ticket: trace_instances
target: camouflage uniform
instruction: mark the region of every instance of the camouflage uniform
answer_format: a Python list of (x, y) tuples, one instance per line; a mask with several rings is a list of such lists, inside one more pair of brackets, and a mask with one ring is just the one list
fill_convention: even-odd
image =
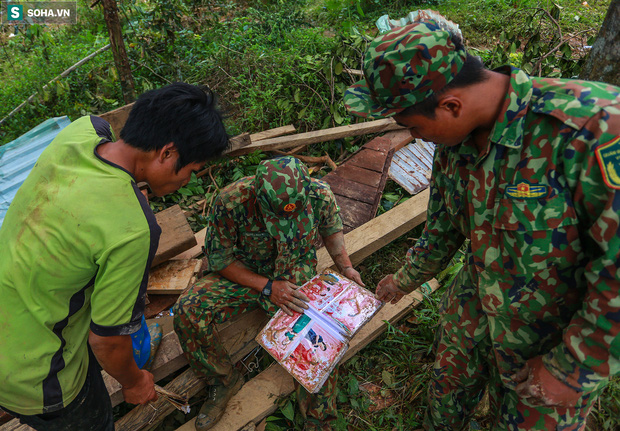
[[(316, 245), (321, 236), (326, 237), (342, 230), (342, 223), (334, 196), (326, 183), (309, 177), (305, 185), (307, 201), (285, 202), (284, 211), (288, 211), (295, 206), (297, 212), (291, 211), (295, 220), (291, 225), (286, 224), (285, 213), (272, 218), (268, 214), (277, 214), (277, 208), (264, 208), (281, 199), (291, 185), (273, 178), (265, 184), (276, 189), (261, 190), (257, 197), (255, 177), (246, 177), (224, 188), (214, 202), (209, 214), (205, 244), (206, 261), (210, 274), (200, 280), (187, 292), (181, 295), (174, 307), (174, 325), (184, 351), (193, 369), (211, 384), (224, 383), (233, 366), (215, 326), (239, 314), (260, 307), (271, 315), (278, 309), (269, 299), (253, 289), (238, 285), (216, 274), (236, 260), (242, 263), (250, 270), (273, 280), (287, 280), (299, 286), (316, 274)], [(318, 393), (312, 396), (297, 384), (297, 396), (302, 415), (324, 422), (336, 416), (335, 394), (337, 370)], [(260, 164), (258, 174), (265, 175), (261, 168)], [(278, 219), (283, 220), (280, 227)]]
[[(406, 264), (393, 276), (400, 289), (409, 292), (444, 269), (465, 239), (469, 239), (465, 265), (442, 299), (444, 313), (436, 340), (437, 355), (429, 396), (430, 405), (425, 424), (428, 429), (464, 429), (488, 383), (492, 411), (498, 412), (494, 429), (519, 430), (577, 430), (585, 428), (585, 418), (610, 377), (620, 374), (620, 101), (619, 88), (604, 84), (573, 80), (532, 78), (519, 69), (504, 67), (495, 71), (510, 75), (510, 86), (502, 109), (484, 149), (480, 152), (469, 138), (457, 146), (438, 146), (435, 153), (426, 227), (417, 244), (409, 251)], [(524, 366), (527, 359), (542, 355), (545, 367), (559, 380), (583, 394), (573, 409), (535, 406), (517, 396), (511, 375)]]

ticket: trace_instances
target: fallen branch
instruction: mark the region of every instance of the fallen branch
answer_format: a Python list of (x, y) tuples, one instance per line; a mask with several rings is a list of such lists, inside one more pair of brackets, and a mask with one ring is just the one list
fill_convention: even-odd
[[(83, 64), (87, 62), (93, 58), (100, 53), (110, 48), (110, 43), (84, 58), (79, 61), (43, 86), (42, 90), (46, 90), (49, 86), (49, 85), (58, 80), (65, 77), (70, 73)], [(0, 121), (0, 125), (4, 124), (3, 123), (14, 115), (25, 106), (33, 101), (39, 92), (37, 91), (28, 98), (28, 99), (18, 106), (5, 117)]]

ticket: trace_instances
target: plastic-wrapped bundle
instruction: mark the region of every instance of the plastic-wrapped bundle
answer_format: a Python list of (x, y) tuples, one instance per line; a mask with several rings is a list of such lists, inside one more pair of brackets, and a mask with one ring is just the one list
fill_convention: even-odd
[(443, 29), (459, 37), (462, 42), (463, 37), (459, 25), (447, 19), (437, 12), (429, 9), (412, 11), (406, 16), (397, 20), (391, 20), (387, 14), (382, 16), (377, 20), (376, 25), (380, 33), (385, 33), (396, 27), (402, 27), (414, 22), (433, 20)]

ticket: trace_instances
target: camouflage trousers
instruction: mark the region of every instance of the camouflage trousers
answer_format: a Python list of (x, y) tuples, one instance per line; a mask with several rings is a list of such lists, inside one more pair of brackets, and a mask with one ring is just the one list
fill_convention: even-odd
[[(234, 369), (228, 353), (224, 347), (216, 326), (244, 312), (251, 311), (260, 307), (272, 316), (279, 308), (255, 290), (235, 284), (216, 274), (211, 273), (197, 282), (193, 287), (180, 296), (173, 309), (174, 315), (174, 328), (186, 357), (195, 373), (206, 379), (209, 384), (227, 383), (227, 378)], [(295, 381), (298, 405), (302, 416), (314, 424), (325, 423), (335, 419), (337, 414), (336, 399), (338, 369), (337, 367), (318, 393), (310, 394)]]
[(425, 419), (425, 430), (467, 430), (475, 409), (488, 387), (490, 412), (494, 420), (491, 430), (536, 431), (560, 430), (565, 431), (584, 430), (587, 416), (601, 391), (596, 391), (584, 395), (574, 408), (536, 406), (519, 397), (515, 391), (504, 384), (494, 363), (495, 353), (489, 335), (471, 347), (465, 347), (467, 343), (463, 343), (458, 335), (450, 334), (440, 327), (435, 339), (436, 358), (428, 391), (429, 405)]

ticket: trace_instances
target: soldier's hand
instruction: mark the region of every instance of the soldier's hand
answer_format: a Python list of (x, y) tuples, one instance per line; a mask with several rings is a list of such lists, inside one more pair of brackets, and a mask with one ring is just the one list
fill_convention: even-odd
[(548, 371), (544, 365), (542, 360), (542, 356), (538, 356), (527, 361), (525, 366), (511, 377), (513, 381), (517, 383), (516, 391), (519, 396), (526, 399), (531, 403), (536, 405), (570, 407), (575, 407), (581, 395), (581, 393), (568, 386), (559, 380)]
[(365, 285), (362, 281), (359, 272), (352, 267), (347, 267), (342, 271), (342, 275), (354, 281), (361, 286), (365, 286)]
[(379, 300), (386, 302), (390, 302), (395, 305), (402, 297), (406, 295), (406, 292), (404, 292), (398, 288), (393, 278), (393, 273), (384, 277), (378, 284), (376, 290), (376, 294)]
[(122, 391), (124, 398), (128, 403), (145, 405), (151, 401), (155, 401), (158, 397), (154, 387), (154, 376), (148, 371), (144, 370), (140, 370), (140, 377), (134, 386), (123, 386)]
[(287, 281), (281, 280), (275, 280), (272, 285), (272, 293), (270, 296), (270, 300), (276, 305), (280, 307), (283, 311), (289, 315), (293, 315), (293, 312), (303, 313), (308, 307), (307, 302), (309, 302), (309, 298), (302, 292), (298, 290), (298, 286)]

